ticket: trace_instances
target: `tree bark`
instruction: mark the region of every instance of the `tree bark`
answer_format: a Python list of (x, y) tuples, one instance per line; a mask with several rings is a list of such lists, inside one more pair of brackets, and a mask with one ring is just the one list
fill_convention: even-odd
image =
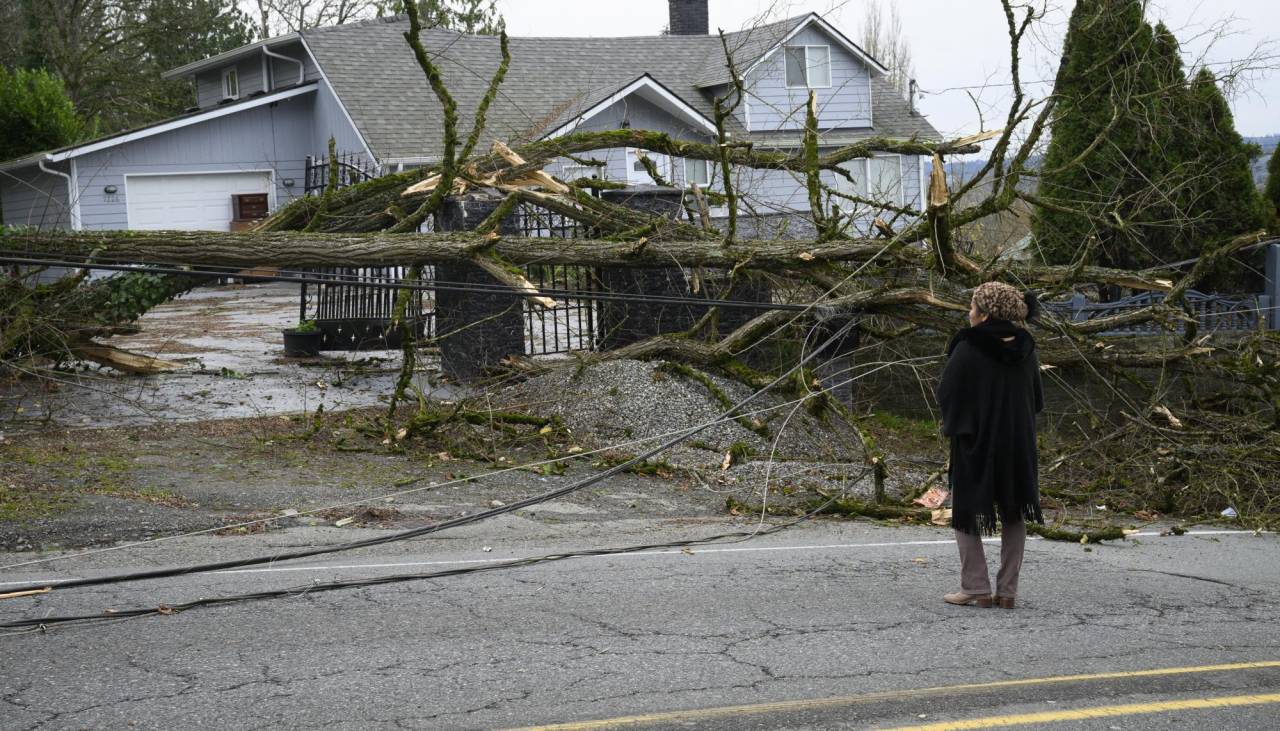
[[(873, 260), (885, 267), (925, 268), (925, 253), (908, 246), (886, 247), (882, 239), (837, 239), (820, 243), (809, 240), (743, 240), (728, 245), (718, 239), (625, 242), (599, 239), (539, 238), (496, 239), (471, 232), (393, 234), (380, 232), (345, 234), (290, 231), (262, 232), (156, 231), (0, 232), (0, 245), (12, 252), (23, 251), (35, 256), (60, 256), (104, 262), (163, 263), (184, 266), (222, 266), (243, 269), (260, 266), (295, 267), (351, 267), (473, 262), (477, 254), (490, 252), (513, 264), (575, 264), (589, 266), (667, 267), (677, 264), (690, 267), (800, 271), (832, 264), (858, 264)], [(1174, 283), (1166, 275), (1093, 267), (1078, 268), (1013, 264), (1004, 269), (1025, 283), (1059, 284), (1065, 281), (1102, 282), (1139, 289), (1167, 291)]]

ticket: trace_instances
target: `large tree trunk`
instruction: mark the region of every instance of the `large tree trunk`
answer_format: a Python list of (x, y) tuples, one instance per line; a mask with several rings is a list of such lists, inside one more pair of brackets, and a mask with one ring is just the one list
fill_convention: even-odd
[[(718, 240), (646, 240), (624, 242), (602, 239), (542, 238), (498, 238), (467, 232), (422, 234), (377, 232), (344, 234), (290, 231), (233, 233), (200, 231), (61, 231), (54, 233), (0, 232), (2, 248), (38, 255), (90, 258), (100, 262), (161, 263), (185, 266), (215, 266), (245, 269), (261, 266), (294, 267), (345, 267), (474, 262), (478, 253), (492, 253), (513, 264), (572, 264), (593, 266), (662, 267), (673, 266), (800, 272), (835, 263), (857, 265), (873, 260), (882, 267), (927, 267), (926, 253), (912, 247), (886, 247), (884, 240), (842, 239), (820, 242), (809, 240), (745, 240), (727, 244)], [(1093, 267), (1035, 266), (1021, 263), (1005, 265), (1003, 270), (1024, 281), (1052, 285), (1073, 281), (1092, 281), (1145, 290), (1169, 290), (1174, 284), (1166, 275)]]

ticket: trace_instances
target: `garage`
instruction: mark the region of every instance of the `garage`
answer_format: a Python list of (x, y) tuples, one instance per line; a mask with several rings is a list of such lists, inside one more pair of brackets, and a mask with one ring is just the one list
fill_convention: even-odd
[(266, 194), (268, 200), (272, 200), (272, 173), (268, 171), (207, 173), (126, 175), (125, 179), (128, 228), (146, 230), (203, 230), (228, 231), (236, 215), (233, 209), (233, 196), (244, 194)]

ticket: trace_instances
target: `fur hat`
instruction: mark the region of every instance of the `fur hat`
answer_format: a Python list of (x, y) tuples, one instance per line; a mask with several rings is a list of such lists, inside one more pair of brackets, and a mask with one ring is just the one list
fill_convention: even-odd
[(977, 287), (973, 292), (972, 301), (979, 311), (995, 319), (1020, 322), (1036, 315), (1038, 311), (1038, 303), (1033, 293), (1029, 293), (1025, 296), (1012, 286), (999, 282), (987, 282)]

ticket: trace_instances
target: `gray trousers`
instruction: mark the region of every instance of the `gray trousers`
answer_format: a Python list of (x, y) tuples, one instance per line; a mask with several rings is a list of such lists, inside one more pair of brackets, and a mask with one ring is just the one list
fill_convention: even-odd
[[(1022, 565), (1026, 534), (1025, 523), (1001, 524), (1001, 559), (997, 579), (997, 595), (1012, 598), (1016, 597), (1019, 573)], [(967, 594), (980, 595), (992, 593), (981, 536), (970, 534), (957, 530), (955, 534), (960, 556), (961, 568), (961, 591)]]

